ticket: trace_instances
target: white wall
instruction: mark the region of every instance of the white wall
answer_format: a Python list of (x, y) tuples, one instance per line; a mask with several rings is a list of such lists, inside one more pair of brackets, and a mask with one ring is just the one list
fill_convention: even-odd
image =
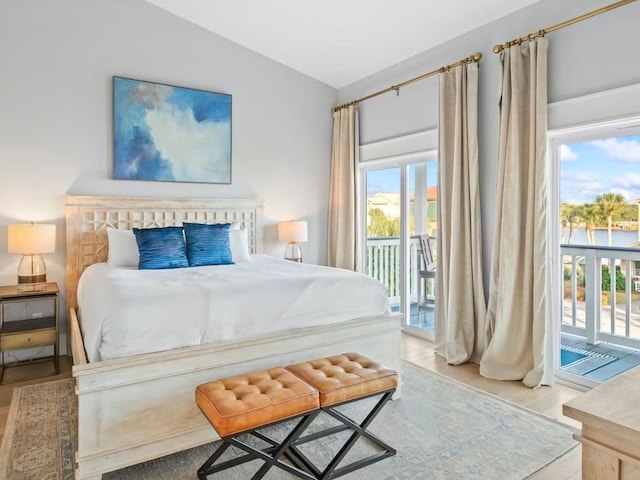
[[(285, 245), (277, 242), (275, 223), (280, 220), (305, 219), (309, 221), (309, 242), (303, 245), (306, 262), (325, 263), (331, 136), (331, 106), (335, 104), (336, 90), (140, 0), (1, 0), (0, 11), (0, 284), (15, 284), (19, 256), (6, 254), (7, 224), (28, 221), (57, 223), (57, 253), (45, 256), (50, 278), (64, 287), (64, 219), (63, 194), (187, 197), (257, 198), (263, 200), (266, 226), (263, 236), (266, 253), (282, 256)], [(112, 75), (232, 94), (232, 185), (218, 185), (112, 180)]]
[[(264, 233), (266, 252), (280, 256), (285, 246), (276, 242), (275, 223), (283, 219), (305, 219), (309, 221), (309, 242), (304, 245), (305, 261), (325, 263), (331, 124), (330, 107), (337, 102), (334, 89), (182, 20), (141, 0), (0, 0), (0, 284), (14, 284), (19, 256), (6, 254), (6, 224), (27, 221), (55, 222), (58, 226), (57, 253), (46, 256), (50, 278), (64, 286), (64, 239), (63, 194), (177, 197), (254, 197), (264, 200), (267, 226)], [(233, 185), (215, 185), (112, 180), (112, 138), (111, 75), (128, 77), (233, 94)], [(339, 102), (352, 100), (480, 51), (484, 56), (480, 66), (479, 132), (486, 278), (495, 215), (493, 198), (497, 164), (497, 137), (500, 66), (498, 56), (491, 53), (492, 46), (608, 4), (610, 0), (546, 0), (448, 42), (338, 91)], [(549, 99), (555, 101), (639, 82), (637, 26), (640, 21), (640, 1), (549, 35)], [(365, 143), (437, 127), (437, 76), (403, 88), (397, 98), (393, 92), (361, 104), (361, 141)]]
[[(612, 0), (544, 0), (527, 8), (491, 23), (339, 90), (338, 94), (340, 103), (352, 100), (454, 62), (478, 51), (484, 55), (480, 63), (479, 86), (479, 147), (485, 281), (485, 287), (488, 283), (491, 247), (495, 222), (494, 199), (497, 170), (498, 107), (501, 69), (499, 57), (492, 52), (493, 46), (570, 19), (609, 4)], [(549, 34), (549, 103), (561, 100), (632, 84), (640, 82), (638, 27), (640, 23), (640, 1)], [(392, 92), (364, 102), (360, 106), (360, 139), (363, 144), (438, 127), (438, 80), (435, 76), (402, 88), (399, 96)]]

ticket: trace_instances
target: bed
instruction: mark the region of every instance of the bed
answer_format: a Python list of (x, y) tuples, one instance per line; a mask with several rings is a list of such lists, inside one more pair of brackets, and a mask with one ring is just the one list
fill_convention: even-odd
[(92, 265), (106, 261), (108, 249), (107, 228), (125, 229), (180, 225), (184, 222), (211, 223), (235, 222), (247, 229), (250, 249), (253, 254), (261, 251), (261, 202), (253, 200), (178, 199), (66, 196), (66, 297), (70, 315), (68, 336), (74, 362), (73, 371), (78, 399), (78, 443), (76, 480), (99, 479), (104, 473), (216, 440), (216, 434), (196, 407), (193, 396), (195, 386), (213, 379), (348, 351), (357, 351), (374, 358), (395, 369), (400, 368), (400, 319), (398, 315), (382, 314), (366, 317), (348, 318), (350, 314), (332, 323), (293, 328), (273, 333), (259, 331), (247, 338), (231, 335), (208, 343), (134, 355), (127, 353), (104, 360), (99, 355), (89, 362), (83, 339), (83, 311), (78, 312), (76, 292), (81, 274)]

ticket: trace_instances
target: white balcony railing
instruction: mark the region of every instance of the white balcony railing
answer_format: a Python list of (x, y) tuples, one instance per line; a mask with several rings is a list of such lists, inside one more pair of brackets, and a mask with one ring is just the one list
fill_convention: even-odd
[[(562, 332), (583, 336), (592, 344), (604, 342), (640, 349), (640, 249), (598, 246), (584, 246), (562, 245), (561, 250), (563, 270), (563, 295)], [(366, 274), (377, 279), (387, 287), (391, 304), (400, 302), (400, 239), (396, 237), (367, 238)], [(420, 286), (418, 274), (420, 257), (418, 237), (412, 237), (409, 245), (410, 267), (410, 301), (416, 303)], [(603, 272), (609, 273), (608, 288), (603, 291), (602, 286)]]
[[(391, 304), (399, 303), (400, 297), (400, 237), (372, 237), (367, 239), (367, 249), (365, 273), (383, 283), (387, 288)], [(419, 276), (420, 260), (419, 241), (417, 236), (412, 236), (409, 245), (410, 285), (410, 301), (414, 304), (418, 300)], [(432, 294), (433, 287), (429, 286), (426, 295)]]
[(640, 276), (637, 275), (636, 266), (640, 266), (640, 249), (615, 247), (562, 245), (561, 250), (563, 270), (563, 299), (562, 332), (584, 336), (590, 344), (605, 342), (640, 349)]

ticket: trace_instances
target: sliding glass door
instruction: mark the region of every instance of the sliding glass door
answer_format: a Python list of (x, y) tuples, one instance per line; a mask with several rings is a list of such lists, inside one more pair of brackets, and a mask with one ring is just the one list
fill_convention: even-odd
[(640, 183), (637, 178), (635, 162), (640, 161), (640, 117), (580, 127), (550, 133), (550, 157), (553, 168), (552, 189), (553, 246), (551, 253), (555, 266), (553, 292), (558, 304), (554, 313), (554, 334), (558, 336), (559, 360), (556, 365), (556, 378), (585, 387), (594, 387), (640, 364)]
[(420, 247), (420, 236), (429, 236), (431, 241), (427, 243), (432, 249), (434, 256), (437, 252), (435, 237), (437, 229), (437, 161), (433, 160), (416, 163), (380, 163), (362, 168), (361, 189), (362, 232), (364, 249), (362, 257), (362, 271), (383, 283), (387, 287), (392, 311), (404, 313), (404, 329), (429, 338), (433, 336), (435, 300), (434, 291), (435, 276), (434, 265), (427, 265)]
[(402, 277), (401, 244), (401, 193), (400, 189), (402, 172), (401, 167), (393, 167), (365, 171), (366, 207), (365, 258), (364, 273), (378, 280), (387, 287), (391, 308), (395, 311), (403, 311), (400, 306), (402, 302), (400, 285)]
[[(430, 337), (434, 334), (435, 320), (435, 270), (437, 254), (436, 236), (437, 230), (437, 161), (409, 165), (408, 179), (409, 197), (409, 206), (408, 217), (410, 232), (409, 244), (410, 284), (409, 292), (410, 306), (407, 329), (416, 333), (425, 333)], [(424, 241), (427, 236), (429, 241)]]

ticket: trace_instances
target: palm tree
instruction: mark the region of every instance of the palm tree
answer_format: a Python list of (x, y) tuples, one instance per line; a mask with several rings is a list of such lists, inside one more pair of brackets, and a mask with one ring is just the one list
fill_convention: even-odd
[(562, 203), (560, 207), (560, 218), (562, 230), (561, 244), (565, 244), (565, 240), (566, 228), (569, 223), (570, 225), (569, 216), (570, 204)]
[(582, 219), (585, 223), (586, 234), (587, 238), (587, 243), (590, 245), (595, 245), (595, 229), (597, 224), (602, 218), (602, 212), (598, 205), (590, 204), (585, 204), (581, 206), (581, 211), (580, 215)]
[(625, 202), (624, 197), (620, 194), (606, 193), (596, 198), (595, 203), (599, 205), (603, 213), (607, 216), (608, 224), (608, 245), (612, 246), (612, 219), (615, 214)]
[(560, 214), (562, 230), (562, 236), (561, 243), (565, 243), (565, 231), (567, 226), (569, 227), (568, 244), (572, 244), (573, 229), (574, 225), (580, 221), (581, 211), (581, 207), (576, 205), (563, 203), (561, 206)]

